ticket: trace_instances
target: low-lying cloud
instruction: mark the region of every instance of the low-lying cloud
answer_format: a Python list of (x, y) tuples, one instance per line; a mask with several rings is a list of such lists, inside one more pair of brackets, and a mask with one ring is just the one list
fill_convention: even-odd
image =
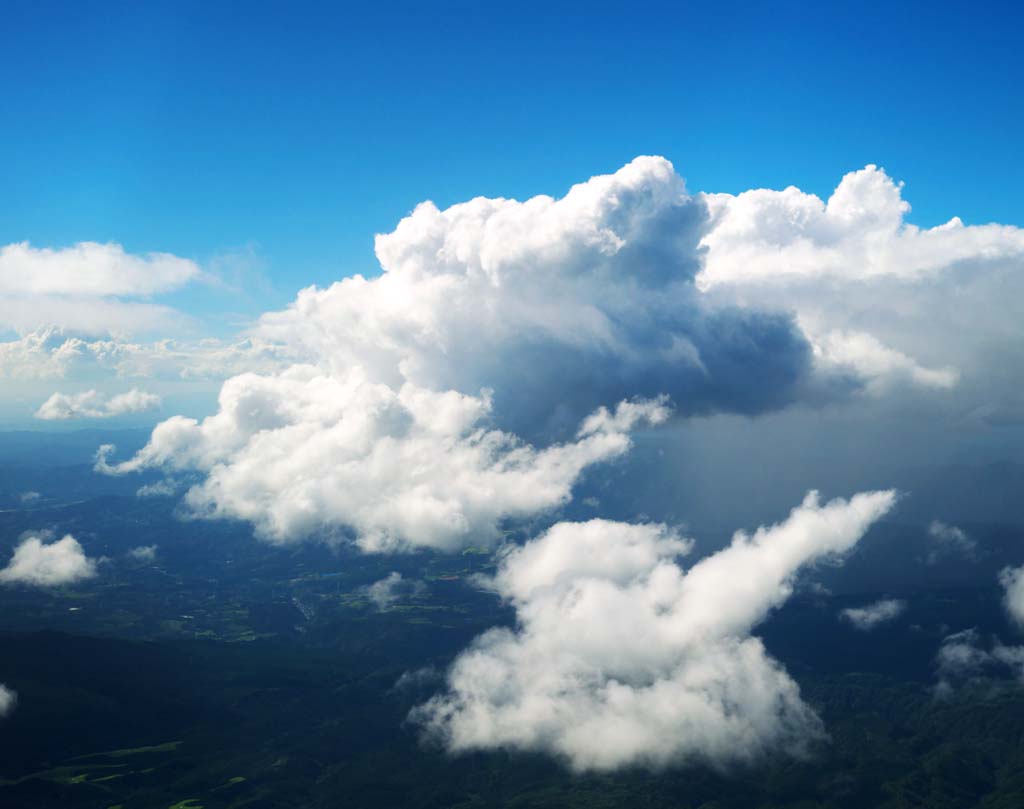
[(906, 601), (894, 599), (883, 599), (863, 607), (843, 609), (840, 613), (841, 617), (857, 629), (863, 631), (869, 631), (881, 624), (892, 620), (900, 615), (906, 609)]
[(1001, 571), (999, 578), (1000, 583), (1004, 589), (1004, 605), (1011, 618), (1019, 625), (1024, 627), (1024, 567), (1007, 567)]
[(665, 525), (597, 521), (556, 524), (540, 537), (507, 553), (490, 585), (516, 608), (516, 629), (491, 629), (459, 656), (448, 673), (448, 689), (413, 711), (412, 719), (453, 752), (499, 748), (540, 751), (556, 755), (576, 770), (606, 770), (636, 764), (654, 767), (695, 759), (721, 766), (777, 749), (799, 755), (824, 735), (821, 720), (801, 698), (798, 686), (750, 631), (791, 594), (796, 573), (819, 558), (847, 552), (873, 523), (895, 503), (894, 492), (872, 492), (822, 505), (814, 492), (784, 522), (749, 535), (737, 532), (730, 546), (705, 558), (686, 571), (676, 561), (691, 544)]
[(930, 565), (936, 563), (940, 557), (955, 555), (974, 560), (977, 550), (977, 542), (961, 528), (935, 519), (929, 524), (928, 533), (934, 544), (933, 548), (929, 553), (927, 560)]
[(156, 560), (158, 545), (150, 545), (148, 546), (140, 546), (133, 548), (128, 551), (128, 555), (133, 559), (142, 563), (151, 563)]
[(80, 543), (69, 533), (59, 540), (48, 542), (49, 536), (45, 534), (27, 535), (16, 547), (8, 565), (0, 571), (0, 584), (20, 584), (44, 587), (68, 584), (91, 578), (97, 574), (97, 562), (86, 556)]
[(936, 667), (937, 681), (934, 691), (937, 698), (948, 698), (964, 687), (974, 684), (1004, 680), (1008, 677), (1024, 681), (1024, 647), (1005, 645), (997, 639), (992, 642), (990, 648), (986, 650), (976, 629), (972, 628), (954, 633), (944, 638), (936, 656)]
[(363, 591), (372, 604), (380, 611), (386, 610), (401, 600), (418, 596), (425, 592), (426, 586), (422, 581), (405, 579), (399, 572), (392, 572), (387, 576), (366, 587)]
[(0, 720), (8, 715), (15, 709), (17, 702), (17, 693), (0, 682)]

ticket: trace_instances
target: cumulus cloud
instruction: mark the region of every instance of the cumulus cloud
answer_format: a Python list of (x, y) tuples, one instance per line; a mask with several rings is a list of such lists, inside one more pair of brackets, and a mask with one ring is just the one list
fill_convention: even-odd
[(827, 202), (793, 187), (780, 191), (761, 189), (735, 194), (706, 194), (711, 224), (701, 243), (708, 255), (697, 284), (713, 300), (794, 312), (814, 348), (820, 371), (845, 369), (867, 380), (869, 392), (884, 393), (896, 386), (946, 392), (966, 385), (974, 406), (1001, 409), (1001, 400), (1013, 398), (1022, 381), (1020, 374), (1007, 373), (1001, 357), (1019, 354), (1022, 340), (1018, 324), (1024, 314), (1024, 229), (1000, 225), (967, 226), (957, 218), (934, 228), (919, 228), (905, 221), (910, 209), (899, 184), (874, 165), (846, 175)]
[(789, 277), (831, 277), (845, 281), (890, 276), (912, 279), (946, 270), (960, 262), (983, 258), (989, 261), (1024, 257), (1024, 230), (1000, 225), (965, 226), (958, 216), (939, 226), (925, 230), (903, 221), (911, 206), (902, 197), (903, 184), (894, 182), (882, 168), (872, 165), (845, 175), (827, 202), (791, 186), (782, 191), (759, 189), (736, 194), (706, 194), (714, 226), (702, 242), (709, 249), (707, 264), (699, 276), (702, 286), (748, 282), (778, 283)]
[(278, 542), (337, 529), (352, 531), (368, 550), (420, 545), (452, 549), (472, 534), (493, 543), (502, 521), (535, 515), (564, 503), (584, 468), (626, 451), (628, 424), (663, 396), (682, 415), (720, 411), (757, 413), (793, 402), (809, 384), (815, 366), (812, 347), (788, 314), (710, 303), (694, 285), (704, 257), (701, 241), (710, 223), (704, 197), (688, 194), (681, 178), (664, 158), (640, 157), (611, 175), (594, 177), (559, 198), (476, 199), (441, 210), (426, 201), (375, 243), (382, 275), (347, 278), (326, 289), (306, 288), (286, 310), (264, 315), (251, 333), (255, 344), (276, 347), (276, 357), (290, 359), (287, 368), (234, 377), (222, 386), (218, 413), (202, 422), (176, 417), (161, 424), (137, 458), (113, 465), (104, 449), (96, 468), (117, 475), (148, 466), (205, 475), (185, 496), (195, 514), (250, 520), (262, 536)]
[(174, 481), (170, 479), (163, 479), (150, 484), (146, 484), (138, 488), (135, 496), (142, 497), (168, 497), (173, 496), (178, 492), (179, 488), (178, 484)]
[(399, 572), (392, 572), (386, 577), (364, 588), (365, 594), (378, 610), (384, 611), (403, 598), (414, 597), (423, 593), (427, 587), (420, 581), (407, 581)]
[(65, 420), (85, 418), (108, 418), (131, 414), (147, 412), (159, 409), (162, 401), (158, 395), (134, 388), (127, 392), (114, 395), (109, 397), (95, 390), (90, 390), (75, 394), (53, 393), (36, 411), (35, 418), (43, 420)]
[(448, 673), (448, 689), (413, 711), (412, 718), (454, 752), (498, 747), (542, 751), (558, 756), (576, 770), (604, 770), (635, 764), (657, 767), (694, 758), (718, 765), (751, 758), (771, 748), (799, 753), (823, 734), (822, 722), (800, 697), (799, 688), (750, 631), (791, 595), (797, 570), (818, 559), (850, 550), (871, 524), (891, 509), (894, 492), (866, 493), (822, 505), (813, 491), (786, 521), (752, 534), (736, 533), (730, 546), (683, 570), (676, 558), (688, 551), (691, 543), (664, 525), (607, 522), (558, 523), (538, 538), (505, 554), (491, 586), (517, 609), (516, 629), (492, 628), (457, 658)]
[(288, 309), (267, 314), (237, 342), (139, 342), (123, 336), (144, 331), (179, 332), (183, 314), (143, 299), (209, 276), (188, 260), (164, 254), (130, 255), (117, 245), (84, 244), (58, 251), (9, 244), (0, 267), (0, 323), (21, 333), (0, 346), (0, 376), (14, 379), (59, 378), (97, 372), (125, 377), (216, 378), (247, 372), (278, 373), (290, 364), (313, 364), (329, 375), (359, 367), (371, 382), (475, 395), (484, 388), (492, 389), (495, 425), (533, 442), (564, 438), (593, 408), (636, 396), (670, 395), (680, 415), (725, 411), (754, 414), (799, 401), (823, 402), (861, 387), (880, 398), (906, 387), (944, 394), (983, 388), (970, 404), (980, 418), (1003, 421), (1024, 419), (1017, 378), (998, 357), (1019, 356), (1022, 339), (1016, 326), (1024, 315), (1024, 230), (1000, 225), (967, 226), (955, 218), (943, 226), (921, 229), (909, 223), (902, 187), (873, 165), (845, 176), (827, 202), (794, 188), (727, 194), (691, 194), (667, 159), (641, 156), (613, 174), (592, 177), (559, 198), (541, 196), (526, 200), (477, 198), (442, 210), (426, 201), (375, 243), (382, 272), (377, 278), (349, 277), (325, 289), (304, 289)]
[(23, 584), (42, 587), (73, 583), (96, 576), (96, 561), (86, 557), (80, 544), (70, 533), (59, 540), (47, 543), (45, 535), (29, 535), (20, 542), (7, 566), (0, 570), (0, 584)]
[(119, 464), (108, 463), (111, 446), (100, 448), (96, 469), (107, 474), (123, 474), (147, 467), (203, 473), (203, 480), (189, 489), (184, 501), (197, 516), (244, 519), (253, 523), (260, 536), (273, 542), (285, 542), (338, 529), (353, 531), (363, 549), (378, 551), (424, 546), (451, 550), (466, 543), (495, 542), (502, 520), (533, 516), (567, 502), (575, 482), (588, 466), (620, 456), (630, 448), (629, 429), (666, 420), (669, 410), (663, 400), (624, 402), (613, 410), (599, 409), (582, 424), (573, 441), (536, 449), (508, 433), (482, 426), (492, 407), (487, 391), (475, 397), (451, 391), (438, 393), (406, 384), (396, 391), (354, 370), (345, 375), (325, 375), (313, 366), (297, 366), (278, 376), (243, 375), (229, 380), (221, 390), (218, 413), (201, 421), (174, 416), (156, 427), (148, 444), (133, 458)]
[(1000, 583), (1004, 589), (1004, 604), (1008, 613), (1019, 625), (1024, 626), (1024, 567), (1013, 568), (1008, 566), (1000, 572), (999, 579)]
[(17, 702), (17, 693), (0, 682), (0, 719), (4, 718), (14, 710)]
[(129, 550), (128, 555), (137, 561), (145, 563), (151, 563), (156, 559), (157, 549), (158, 545), (152, 545), (148, 546), (139, 546)]
[(908, 383), (925, 388), (948, 390), (956, 386), (960, 373), (953, 367), (926, 368), (918, 364), (914, 359), (899, 351), (884, 345), (870, 334), (854, 332), (832, 331), (814, 340), (813, 347), (817, 363), (827, 372), (849, 370), (864, 380), (868, 391), (877, 395), (885, 394), (893, 384)]
[(702, 197), (688, 194), (683, 181), (666, 159), (642, 156), (611, 175), (597, 176), (574, 187), (560, 200), (542, 195), (525, 201), (479, 198), (441, 210), (428, 201), (420, 205), (390, 233), (376, 237), (376, 253), (383, 271), (379, 278), (350, 277), (324, 289), (305, 289), (287, 310), (263, 316), (256, 334), (288, 346), (336, 374), (358, 365), (372, 382), (474, 394), (484, 387), (492, 391), (497, 424), (533, 441), (545, 430), (562, 435), (592, 410), (630, 397), (668, 395), (681, 414), (720, 411), (757, 413), (794, 401), (812, 366), (811, 348), (788, 315), (728, 306), (709, 306), (693, 283), (704, 258), (700, 243), (708, 224), (708, 208)]
[(883, 599), (873, 603), (857, 608), (850, 608), (842, 610), (840, 615), (857, 629), (863, 631), (868, 631), (885, 622), (892, 620), (901, 614), (906, 609), (906, 601), (891, 599)]

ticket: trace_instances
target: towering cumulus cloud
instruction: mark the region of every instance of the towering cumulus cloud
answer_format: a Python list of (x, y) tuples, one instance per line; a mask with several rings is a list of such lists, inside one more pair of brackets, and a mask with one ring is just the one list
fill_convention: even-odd
[(287, 310), (263, 316), (256, 333), (295, 361), (280, 373), (236, 375), (221, 388), (219, 413), (202, 422), (174, 417), (157, 427), (149, 444), (134, 459), (112, 464), (109, 448), (100, 453), (98, 470), (119, 475), (147, 466), (200, 473), (202, 480), (187, 493), (187, 504), (199, 515), (249, 519), (268, 540), (285, 541), (313, 534), (352, 532), (367, 549), (423, 545), (444, 548), (497, 538), (500, 521), (540, 513), (564, 502), (585, 467), (624, 453), (631, 428), (664, 420), (668, 406), (683, 414), (719, 410), (753, 413), (792, 401), (813, 365), (810, 346), (787, 315), (705, 305), (695, 286), (709, 214), (703, 199), (686, 194), (683, 181), (663, 158), (639, 158), (613, 175), (596, 177), (571, 189), (563, 199), (476, 199), (442, 211), (426, 202), (375, 244), (383, 273), (377, 278), (350, 277), (326, 289), (307, 288)]
[(576, 186), (560, 199), (541, 196), (524, 201), (480, 198), (442, 210), (425, 201), (391, 233), (377, 237), (376, 252), (384, 273), (376, 278), (350, 277), (324, 290), (306, 289), (288, 310), (263, 317), (260, 333), (294, 347), (338, 372), (359, 365), (371, 380), (396, 387), (407, 382), (432, 390), (454, 390), (475, 395), (482, 387), (492, 390), (497, 424), (531, 439), (544, 431), (569, 431), (586, 413), (629, 397), (669, 395), (680, 414), (722, 409), (753, 413), (791, 401), (810, 366), (810, 347), (788, 317), (729, 307), (709, 309), (693, 283), (703, 264), (701, 241), (710, 222), (703, 197), (687, 195), (683, 181), (664, 158), (640, 157), (614, 174), (596, 177)]
[(489, 630), (456, 660), (448, 674), (448, 690), (415, 710), (412, 718), (453, 751), (503, 747), (553, 753), (578, 770), (605, 770), (632, 764), (659, 766), (694, 758), (721, 765), (776, 748), (798, 753), (823, 733), (820, 720), (801, 699), (797, 685), (749, 632), (773, 609), (789, 598), (797, 570), (823, 556), (845, 552), (894, 504), (894, 492), (871, 492), (821, 505), (814, 492), (779, 525), (760, 529), (752, 536), (737, 532), (730, 546), (683, 570), (675, 561), (690, 545), (663, 525), (634, 525), (603, 521), (557, 524), (540, 537), (506, 555), (491, 585), (516, 608), (517, 628)]

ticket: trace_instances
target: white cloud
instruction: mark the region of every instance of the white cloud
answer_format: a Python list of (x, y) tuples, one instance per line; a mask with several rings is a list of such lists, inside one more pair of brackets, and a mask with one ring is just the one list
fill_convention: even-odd
[(127, 392), (109, 396), (94, 390), (73, 394), (53, 393), (37, 410), (35, 417), (42, 420), (64, 420), (86, 418), (108, 418), (157, 410), (161, 405), (160, 396), (134, 388)]
[(41, 498), (41, 494), (36, 491), (25, 491), (20, 494), (19, 497), (20, 502), (24, 504), (30, 504), (37, 501)]
[(4, 718), (14, 710), (17, 702), (17, 693), (0, 682), (0, 718)]
[(1024, 680), (1024, 646), (1006, 646), (997, 640), (993, 642), (991, 650), (984, 649), (977, 631), (972, 628), (952, 634), (944, 638), (936, 657), (937, 682), (934, 695), (941, 698), (949, 698), (962, 686), (1006, 675), (1007, 671), (1016, 679)]
[(151, 545), (149, 546), (139, 546), (129, 550), (128, 555), (137, 561), (148, 563), (155, 561), (157, 552), (157, 545)]
[(96, 469), (109, 474), (123, 474), (147, 467), (198, 471), (206, 477), (187, 492), (185, 502), (197, 515), (251, 520), (260, 536), (277, 543), (342, 529), (354, 530), (363, 549), (378, 551), (423, 546), (450, 549), (469, 543), (496, 541), (502, 519), (531, 517), (567, 502), (574, 482), (588, 466), (623, 455), (631, 445), (627, 430), (644, 423), (656, 424), (668, 417), (664, 401), (624, 402), (613, 412), (600, 410), (588, 419), (572, 441), (536, 450), (508, 433), (480, 426), (492, 409), (489, 397), (433, 392), (406, 384), (399, 390), (370, 382), (356, 370), (343, 377), (327, 376), (311, 366), (297, 366), (276, 377), (244, 375), (229, 380), (221, 390), (218, 413), (200, 422), (176, 416), (156, 426), (149, 443), (133, 459), (114, 465), (107, 463), (111, 447), (101, 447)]
[(956, 554), (971, 559), (975, 556), (977, 544), (962, 528), (934, 519), (929, 525), (928, 532), (936, 547), (929, 554), (927, 560), (929, 564), (934, 564), (942, 554)]
[(179, 288), (201, 275), (195, 262), (164, 253), (152, 253), (142, 256), (127, 254), (119, 244), (83, 242), (64, 249), (35, 248), (27, 243), (15, 243), (0, 248), (0, 295), (24, 294), (93, 297), (124, 296), (147, 296)]
[(594, 408), (632, 397), (667, 394), (681, 413), (718, 411), (760, 412), (792, 401), (811, 369), (811, 348), (787, 315), (708, 305), (693, 283), (704, 256), (698, 244), (707, 226), (707, 209), (701, 197), (687, 194), (683, 180), (663, 157), (640, 157), (613, 174), (593, 177), (557, 199), (541, 195), (525, 201), (478, 198), (443, 210), (423, 202), (390, 233), (377, 236), (376, 253), (384, 273), (374, 278), (350, 277), (324, 289), (306, 288), (287, 310), (264, 315), (255, 332), (338, 374), (359, 366), (371, 382), (474, 394), (484, 387), (492, 390), (497, 424), (533, 441), (546, 429), (563, 434)]
[(44, 535), (30, 535), (20, 542), (7, 566), (0, 571), (0, 584), (23, 584), (44, 587), (72, 583), (96, 576), (96, 562), (86, 556), (80, 544), (70, 533), (57, 541), (46, 543)]
[(893, 599), (884, 599), (858, 608), (850, 608), (842, 610), (840, 615), (857, 629), (863, 631), (868, 631), (885, 622), (892, 620), (901, 614), (906, 608), (905, 601)]
[(399, 572), (392, 572), (386, 577), (364, 588), (365, 594), (378, 610), (384, 611), (403, 598), (418, 596), (424, 592), (426, 587), (422, 581), (407, 581)]
[(822, 735), (821, 721), (801, 699), (798, 686), (749, 632), (790, 595), (797, 570), (821, 557), (845, 552), (894, 504), (894, 492), (873, 492), (821, 505), (813, 492), (784, 522), (751, 535), (737, 533), (730, 546), (683, 570), (676, 560), (691, 544), (663, 525), (635, 525), (602, 521), (557, 524), (540, 537), (505, 555), (492, 586), (517, 609), (516, 629), (490, 629), (458, 657), (448, 673), (448, 690), (416, 709), (411, 717), (453, 751), (504, 747), (553, 753), (578, 770), (604, 770), (635, 764), (659, 766), (694, 758), (721, 765), (779, 748), (797, 754)]
[(164, 253), (129, 254), (120, 245), (85, 242), (66, 248), (36, 248), (24, 242), (0, 246), (0, 327), (26, 332), (50, 324), (97, 334), (109, 332), (151, 332), (162, 329), (176, 330), (186, 318), (171, 308), (141, 300), (178, 289), (201, 277), (201, 271), (193, 261)]
[(938, 227), (923, 230), (904, 221), (910, 207), (902, 197), (902, 188), (878, 168), (872, 166), (846, 175), (827, 203), (796, 188), (704, 195), (711, 211), (711, 225), (702, 242), (708, 258), (697, 283), (712, 300), (795, 312), (802, 328), (815, 345), (820, 370), (846, 370), (867, 380), (869, 391), (880, 394), (899, 386), (938, 391), (966, 388), (955, 402), (999, 409), (1000, 401), (1017, 395), (1024, 374), (1009, 372), (1002, 357), (1018, 355), (1023, 345), (1019, 325), (1024, 315), (1024, 229), (999, 225), (965, 226), (957, 217)]
[(1000, 583), (1004, 589), (1004, 604), (1008, 613), (1019, 625), (1024, 626), (1024, 567), (1013, 568), (1007, 567), (1000, 572), (999, 579)]
[(98, 469), (120, 474), (149, 465), (206, 475), (185, 497), (197, 514), (250, 520), (261, 535), (275, 541), (350, 528), (368, 550), (417, 545), (454, 548), (473, 534), (493, 543), (503, 520), (533, 516), (564, 503), (585, 467), (621, 454), (629, 445), (624, 426), (664, 395), (682, 415), (722, 410), (754, 414), (797, 399), (814, 368), (811, 347), (788, 315), (706, 304), (693, 283), (703, 258), (699, 243), (708, 223), (704, 199), (690, 195), (668, 160), (642, 156), (618, 171), (575, 186), (561, 199), (477, 199), (442, 210), (426, 202), (375, 243), (382, 275), (347, 278), (326, 289), (306, 288), (287, 310), (265, 315), (251, 334), (256, 345), (276, 346), (275, 359), (290, 358), (290, 367), (232, 378), (222, 386), (219, 413), (201, 422), (175, 417), (159, 425), (146, 449), (129, 462), (111, 465), (102, 453)]
[(0, 378), (20, 380), (117, 378), (158, 378), (184, 381), (222, 378), (243, 372), (258, 371), (269, 372), (287, 367), (294, 359), (285, 347), (248, 337), (231, 342), (208, 339), (192, 342), (166, 339), (153, 342), (139, 342), (116, 336), (96, 338), (55, 327), (45, 327), (28, 332), (15, 339), (0, 343)]
[(178, 492), (179, 488), (178, 484), (173, 479), (163, 479), (150, 484), (146, 484), (140, 487), (136, 492), (136, 496), (141, 497), (158, 497), (162, 496), (169, 497), (174, 495)]
[(815, 357), (826, 371), (847, 369), (866, 381), (869, 392), (883, 395), (892, 383), (909, 382), (924, 388), (947, 390), (955, 387), (959, 379), (959, 372), (953, 367), (925, 368), (907, 355), (884, 345), (869, 334), (853, 332), (829, 331), (814, 342)]
[(922, 229), (903, 221), (911, 206), (902, 198), (902, 183), (896, 184), (881, 168), (872, 165), (845, 175), (827, 202), (791, 186), (782, 191), (759, 189), (736, 194), (706, 194), (714, 225), (702, 243), (709, 248), (707, 265), (701, 272), (700, 283), (707, 287), (725, 283), (783, 283), (790, 277), (831, 277), (841, 280), (869, 280), (883, 275), (911, 279), (944, 271), (962, 261), (1016, 259), (1024, 258), (1024, 230), (1002, 225), (965, 226), (957, 216), (938, 228)]
[(479, 198), (441, 210), (426, 201), (375, 243), (382, 274), (304, 290), (286, 310), (267, 314), (238, 342), (142, 342), (125, 336), (140, 333), (179, 334), (187, 317), (146, 299), (210, 276), (189, 260), (165, 254), (131, 255), (118, 245), (84, 244), (56, 251), (17, 244), (0, 249), (0, 325), (19, 331), (18, 339), (0, 343), (0, 377), (15, 379), (59, 378), (109, 376), (124, 378), (217, 379), (243, 372), (277, 373), (292, 363), (316, 364), (324, 373), (343, 375), (358, 366), (371, 382), (475, 395), (484, 387), (493, 391), (495, 425), (533, 442), (563, 437), (592, 409), (632, 397), (668, 394), (680, 414), (722, 412), (759, 413), (797, 401), (828, 401), (861, 385), (880, 398), (905, 387), (940, 394), (988, 420), (1024, 419), (1018, 392), (1023, 379), (1002, 361), (1024, 349), (1018, 325), (1024, 317), (1024, 230), (1000, 225), (966, 226), (957, 219), (928, 230), (909, 225), (901, 187), (875, 166), (845, 176), (828, 202), (794, 188), (727, 194), (690, 194), (670, 163), (659, 157), (640, 157), (613, 174), (592, 177), (558, 199), (541, 195), (524, 201)]

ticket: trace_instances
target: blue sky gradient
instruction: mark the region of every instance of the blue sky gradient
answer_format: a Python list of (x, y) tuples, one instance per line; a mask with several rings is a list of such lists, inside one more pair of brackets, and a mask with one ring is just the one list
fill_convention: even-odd
[(235, 310), (239, 319), (289, 301), (298, 287), (374, 270), (372, 234), (388, 230), (419, 201), (429, 197), (442, 206), (477, 196), (560, 194), (573, 182), (620, 166), (639, 153), (669, 156), (693, 190), (728, 191), (793, 184), (826, 197), (843, 173), (874, 161), (908, 184), (904, 196), (915, 206), (910, 221), (931, 226), (958, 214), (968, 223), (1024, 221), (1018, 189), (1024, 180), (1018, 153), (1024, 134), (1024, 113), (1011, 91), (1024, 79), (1017, 50), (1021, 12), (1011, 4), (947, 7), (925, 4), (716, 3), (714, 7), (679, 4), (313, 4), (239, 4), (181, 3), (8, 3), (0, 31), (0, 65), (8, 123), (0, 129), (0, 243), (28, 240), (39, 246), (60, 246), (83, 240), (118, 241), (131, 251), (167, 251), (269, 279), (228, 300), (200, 288), (178, 302), (190, 311)]

